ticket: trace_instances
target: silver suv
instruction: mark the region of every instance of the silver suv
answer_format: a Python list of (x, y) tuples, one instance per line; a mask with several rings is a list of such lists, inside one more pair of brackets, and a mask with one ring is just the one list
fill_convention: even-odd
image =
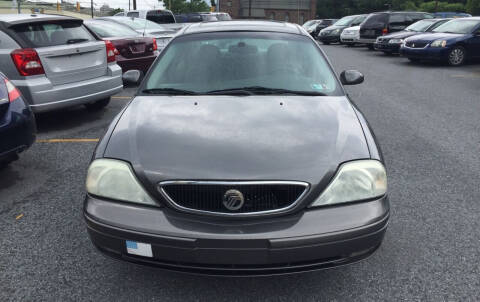
[(108, 104), (111, 96), (123, 89), (121, 68), (116, 64), (116, 50), (111, 42), (98, 40), (84, 27), (83, 20), (64, 16), (52, 15), (9, 14), (0, 16), (0, 69), (20, 90), (34, 112), (42, 112), (70, 106), (83, 104), (89, 109), (93, 110), (102, 108)]

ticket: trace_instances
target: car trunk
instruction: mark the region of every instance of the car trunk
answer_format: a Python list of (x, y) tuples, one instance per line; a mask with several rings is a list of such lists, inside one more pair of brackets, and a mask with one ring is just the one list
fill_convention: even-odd
[(126, 58), (133, 58), (153, 55), (153, 38), (144, 37), (137, 37), (135, 38), (107, 38), (107, 40), (111, 41), (117, 49), (122, 56)]
[(90, 33), (83, 25), (83, 21), (75, 19), (58, 20), (56, 19), (49, 20), (41, 19), (37, 22), (33, 22), (16, 24), (11, 27), (21, 42), (22, 48), (32, 48), (37, 52), (46, 75), (53, 85), (58, 85), (78, 82), (103, 76), (107, 74), (107, 68), (106, 47), (104, 42), (96, 39)]
[(96, 42), (91, 42), (76, 44), (37, 48), (36, 49), (42, 63), (46, 75), (53, 84), (58, 85), (76, 82), (99, 77), (107, 74), (107, 68), (105, 42), (94, 41)]

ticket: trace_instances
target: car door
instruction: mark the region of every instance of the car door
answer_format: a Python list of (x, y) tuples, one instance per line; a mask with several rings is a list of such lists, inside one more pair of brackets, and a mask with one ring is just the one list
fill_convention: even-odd
[(480, 58), (480, 27), (477, 27), (477, 28), (473, 33), (472, 37), (468, 39), (467, 44), (466, 42), (467, 48), (467, 50), (470, 56), (477, 58)]

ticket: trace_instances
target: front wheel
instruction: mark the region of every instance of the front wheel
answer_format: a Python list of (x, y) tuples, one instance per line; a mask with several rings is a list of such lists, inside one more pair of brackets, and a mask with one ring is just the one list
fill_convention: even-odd
[(467, 56), (467, 54), (465, 48), (461, 46), (457, 46), (452, 49), (451, 50), (448, 55), (448, 61), (449, 65), (454, 66), (460, 66), (464, 64), (466, 60)]
[(102, 109), (108, 105), (110, 101), (110, 98), (106, 98), (101, 100), (100, 100), (93, 103), (85, 104), (85, 106), (88, 111), (98, 111)]
[(367, 47), (369, 50), (374, 50), (374, 45), (372, 44), (368, 44)]

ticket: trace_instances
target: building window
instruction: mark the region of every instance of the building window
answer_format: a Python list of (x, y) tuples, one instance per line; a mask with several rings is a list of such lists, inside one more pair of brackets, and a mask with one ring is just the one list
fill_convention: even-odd
[(285, 21), (288, 22), (290, 21), (289, 14), (287, 11), (285, 14)]
[(270, 20), (275, 20), (275, 12), (271, 12), (270, 15)]
[(304, 15), (304, 13), (301, 13), (300, 16), (299, 22), (298, 22), (301, 26), (304, 22), (304, 18), (305, 20)]

